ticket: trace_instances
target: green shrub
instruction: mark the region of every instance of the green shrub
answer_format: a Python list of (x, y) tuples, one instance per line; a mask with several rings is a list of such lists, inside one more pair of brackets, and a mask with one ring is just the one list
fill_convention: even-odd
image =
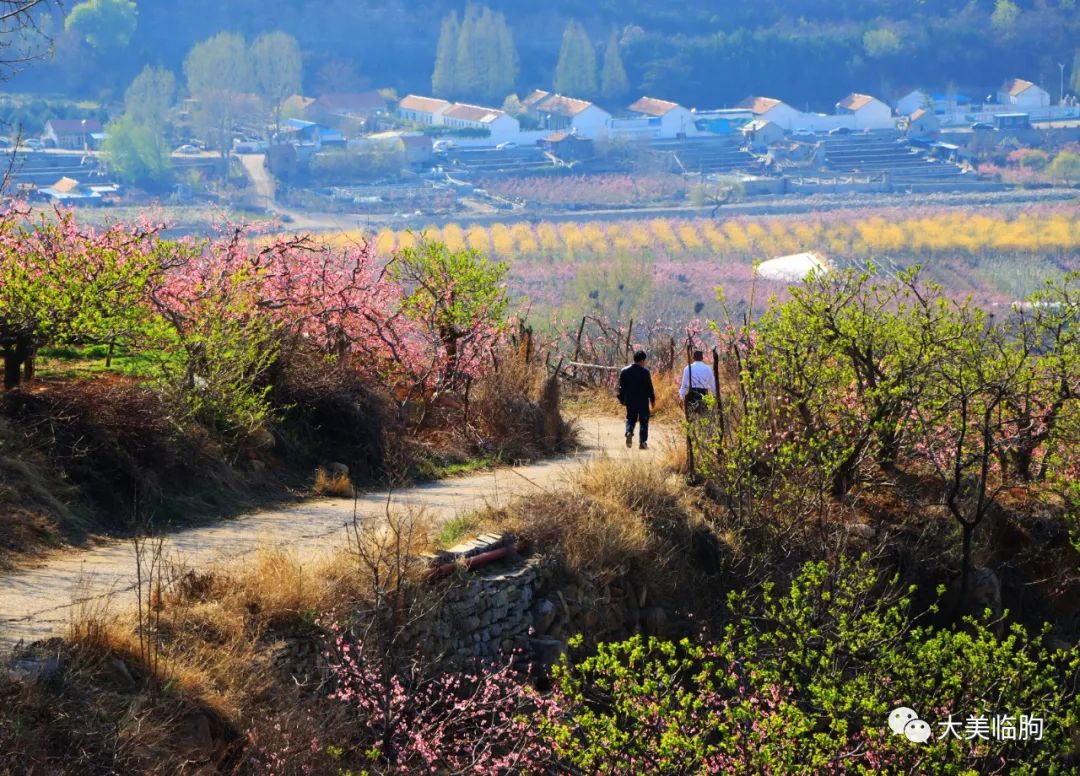
[[(735, 592), (727, 599), (731, 621), (716, 638), (675, 643), (639, 637), (599, 647), (597, 653), (572, 666), (566, 660), (554, 670), (561, 713), (543, 723), (558, 755), (571, 770), (590, 773), (906, 773), (965, 774), (989, 772), (1071, 774), (1069, 737), (1080, 719), (1080, 709), (1075, 688), (1080, 662), (1077, 654), (1049, 650), (1017, 624), (1000, 638), (986, 619), (968, 619), (956, 631), (920, 624), (910, 611), (910, 598), (892, 582), (882, 583), (864, 558), (861, 562), (807, 563), (784, 595), (766, 585), (757, 600)], [(986, 740), (957, 741), (941, 725), (951, 717), (966, 737), (969, 717), (992, 718), (1010, 714), (1016, 727), (1021, 713), (1044, 720), (1042, 740)], [(901, 706), (913, 708), (930, 726), (933, 737), (923, 744), (892, 733), (887, 722), (891, 710)]]

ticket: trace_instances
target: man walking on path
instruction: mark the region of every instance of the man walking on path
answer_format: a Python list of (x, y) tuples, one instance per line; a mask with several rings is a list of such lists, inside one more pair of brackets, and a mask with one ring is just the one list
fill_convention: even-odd
[(640, 423), (639, 442), (640, 449), (647, 449), (648, 425), (651, 407), (655, 405), (656, 400), (650, 372), (644, 365), (647, 358), (645, 351), (638, 350), (634, 355), (634, 363), (621, 370), (619, 377), (619, 401), (626, 406), (626, 446), (631, 448), (635, 424)]
[(714, 390), (714, 376), (711, 370), (703, 361), (704, 352), (696, 349), (693, 353), (693, 362), (684, 368), (679, 389), (679, 397), (684, 401), (687, 416), (691, 417), (704, 409), (704, 398)]

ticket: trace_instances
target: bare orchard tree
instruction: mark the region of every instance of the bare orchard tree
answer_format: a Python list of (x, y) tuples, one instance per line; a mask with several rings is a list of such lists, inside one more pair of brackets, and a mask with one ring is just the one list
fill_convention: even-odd
[[(51, 39), (47, 25), (52, 19), (52, 11), (63, 11), (63, 0), (0, 0), (0, 81), (7, 80), (24, 66), (47, 55), (51, 46)], [(0, 192), (7, 192), (16, 157), (13, 150), (0, 171)], [(12, 130), (17, 136), (21, 136), (21, 129), (17, 127)]]
[(0, 78), (8, 78), (22, 66), (44, 56), (48, 51), (51, 40), (44, 22), (51, 18), (50, 9), (63, 10), (62, 0), (0, 0)]

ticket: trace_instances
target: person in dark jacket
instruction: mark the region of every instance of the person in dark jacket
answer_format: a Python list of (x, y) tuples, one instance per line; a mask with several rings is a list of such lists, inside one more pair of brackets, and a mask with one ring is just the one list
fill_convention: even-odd
[(647, 449), (648, 425), (651, 407), (655, 406), (656, 399), (650, 372), (645, 366), (647, 354), (639, 349), (634, 356), (634, 363), (621, 370), (619, 377), (619, 400), (626, 406), (626, 446), (631, 448), (635, 424), (640, 424), (639, 441), (639, 449)]

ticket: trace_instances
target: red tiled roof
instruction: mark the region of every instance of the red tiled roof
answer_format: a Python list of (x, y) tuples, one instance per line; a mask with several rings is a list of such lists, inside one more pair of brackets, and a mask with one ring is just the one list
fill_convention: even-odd
[(399, 101), (399, 109), (436, 113), (450, 106), (448, 101), (437, 98), (425, 97), (414, 95), (408, 95)]
[(1007, 80), (1002, 88), (1003, 92), (1015, 97), (1026, 91), (1035, 85), (1031, 82), (1021, 78)]
[(629, 110), (633, 112), (646, 114), (651, 116), (658, 117), (662, 116), (680, 106), (676, 103), (646, 96), (641, 98), (629, 106)]
[(857, 93), (851, 93), (842, 100), (837, 103), (837, 107), (853, 111), (859, 110), (874, 101), (876, 99), (869, 95)]
[(537, 89), (532, 92), (521, 101), (523, 106), (528, 108), (550, 96), (550, 93), (546, 91)]
[(576, 116), (594, 105), (591, 102), (555, 94), (551, 95), (536, 103), (534, 107), (538, 111), (569, 117)]
[(738, 108), (750, 109), (756, 115), (761, 115), (778, 106), (784, 104), (779, 100), (774, 98), (749, 96), (740, 102), (735, 106)]
[(504, 114), (500, 109), (457, 103), (450, 106), (443, 114), (446, 117), (469, 121), (482, 122), (487, 123), (493, 121)]

